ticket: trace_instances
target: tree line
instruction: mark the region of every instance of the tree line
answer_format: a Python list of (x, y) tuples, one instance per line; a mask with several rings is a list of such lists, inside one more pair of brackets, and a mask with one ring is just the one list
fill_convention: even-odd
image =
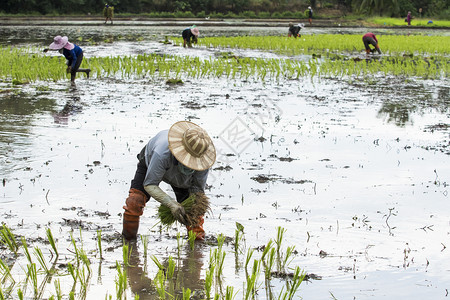
[(346, 14), (374, 15), (392, 17), (405, 16), (407, 11), (411, 11), (414, 16), (418, 17), (435, 16), (448, 17), (450, 13), (448, 0), (322, 0), (197, 0), (2, 0), (0, 4), (0, 13), (5, 14), (67, 15), (82, 14), (100, 15), (105, 4), (113, 6), (116, 14), (147, 14), (156, 16), (199, 17), (217, 14), (224, 17), (241, 16), (245, 11), (248, 17), (297, 17), (310, 5), (318, 14), (323, 9), (337, 9)]

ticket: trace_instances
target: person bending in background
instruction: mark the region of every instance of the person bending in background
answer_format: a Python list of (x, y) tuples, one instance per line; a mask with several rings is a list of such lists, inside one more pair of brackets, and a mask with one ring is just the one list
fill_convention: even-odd
[(199, 30), (195, 25), (192, 26), (187, 28), (182, 31), (183, 43), (183, 47), (187, 47), (185, 46), (188, 45), (188, 47), (192, 47), (192, 42), (195, 43), (197, 43), (198, 42)]
[(108, 20), (108, 18), (111, 22), (111, 24), (113, 24), (113, 20), (112, 19), (114, 15), (114, 7), (112, 7), (107, 4), (105, 4), (105, 6), (103, 10), (103, 14), (105, 18), (105, 20), (104, 24), (106, 24)]
[[(366, 53), (369, 54), (372, 52), (376, 51), (375, 50), (380, 54), (381, 54), (381, 51), (379, 45), (378, 46), (378, 41), (374, 33), (369, 32), (364, 35), (362, 39), (366, 50)], [(372, 51), (369, 45), (373, 45), (375, 47)]]
[(51, 50), (59, 51), (59, 53), (63, 54), (67, 60), (67, 67), (66, 71), (71, 74), (71, 82), (75, 82), (76, 72), (85, 72), (88, 78), (89, 78), (90, 69), (79, 69), (83, 59), (83, 50), (78, 46), (74, 44), (69, 42), (67, 36), (62, 37), (59, 35), (54, 37), (54, 41), (50, 44), (49, 48), (44, 49), (44, 52)]
[(303, 28), (303, 24), (298, 24), (294, 25), (291, 23), (289, 23), (288, 36), (289, 37), (294, 36), (294, 38), (300, 37), (301, 35), (299, 33), (302, 28)]

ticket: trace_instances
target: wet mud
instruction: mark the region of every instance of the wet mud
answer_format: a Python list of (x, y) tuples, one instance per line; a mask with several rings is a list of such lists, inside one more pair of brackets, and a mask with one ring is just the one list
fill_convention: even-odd
[[(267, 280), (263, 270), (257, 281), (255, 299), (277, 299), (293, 278), (296, 265), (306, 273), (295, 299), (446, 299), (450, 285), (449, 253), (450, 212), (449, 197), (449, 87), (447, 80), (426, 80), (415, 78), (380, 78), (371, 83), (348, 79), (308, 78), (260, 82), (210, 78), (195, 79), (180, 77), (184, 84), (167, 84), (167, 78), (128, 80), (117, 78), (77, 78), (75, 86), (64, 81), (15, 85), (0, 81), (0, 179), (0, 220), (11, 229), (19, 244), (23, 236), (38, 270), (44, 270), (33, 249), (39, 248), (50, 271), (37, 274), (38, 289), (34, 291), (32, 281), (24, 288), (29, 262), (22, 245), (15, 254), (6, 243), (0, 243), (0, 257), (10, 269), (16, 283), (2, 284), (2, 290), (16, 295), (19, 286), (28, 297), (47, 298), (57, 294), (53, 281), (58, 280), (65, 299), (73, 292), (80, 298), (92, 299), (107, 296), (159, 300), (158, 279), (159, 269), (152, 256), (168, 268), (170, 256), (176, 261), (175, 276), (164, 283), (168, 293), (182, 299), (183, 286), (196, 293), (192, 299), (204, 299), (208, 272), (214, 259), (210, 254), (219, 249), (218, 236), (223, 233), (224, 267), (220, 277), (214, 279), (214, 293), (223, 293), (227, 286), (234, 286), (235, 299), (243, 299), (254, 259), (260, 259), (268, 242), (279, 239), (279, 228), (285, 229), (280, 245), (280, 263), (289, 251), (288, 265), (275, 265)], [(158, 203), (149, 200), (140, 221), (139, 240), (124, 246), (121, 235), (123, 206), (137, 162), (136, 155), (152, 136), (179, 120), (190, 120), (207, 129), (217, 149), (217, 160), (210, 173), (207, 192), (212, 210), (205, 217), (206, 241), (190, 245), (185, 228), (179, 224), (166, 229), (157, 218)], [(135, 55), (146, 51), (178, 55), (215, 56), (214, 52), (198, 48), (186, 49), (158, 43), (167, 32), (162, 29), (139, 27), (132, 38), (106, 44), (100, 41), (107, 35), (118, 35), (122, 28), (100, 27), (95, 30), (60, 26), (56, 28), (41, 27), (31, 45), (46, 45), (55, 32), (93, 38), (99, 45), (85, 45), (86, 55)], [(27, 36), (25, 28), (1, 28), (9, 33), (8, 43), (27, 44), (28, 40), (10, 37)], [(56, 240), (57, 256), (46, 235), (48, 228)], [(69, 265), (78, 265), (80, 270), (75, 281), (70, 274)], [(239, 55), (253, 56), (256, 52), (240, 50)], [(119, 288), (125, 270), (126, 285)], [(162, 188), (172, 194), (170, 187), (163, 184)]]

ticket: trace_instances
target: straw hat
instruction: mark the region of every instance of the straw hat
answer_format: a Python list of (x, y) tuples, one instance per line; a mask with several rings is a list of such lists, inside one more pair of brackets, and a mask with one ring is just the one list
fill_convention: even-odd
[(54, 38), (54, 42), (50, 44), (49, 48), (53, 50), (59, 50), (63, 48), (63, 47), (67, 45), (68, 41), (68, 37), (66, 36), (62, 37), (59, 35), (55, 37)]
[(197, 27), (193, 27), (190, 29), (192, 34), (196, 36), (199, 36), (199, 29)]
[(202, 171), (210, 168), (214, 164), (216, 157), (216, 152), (212, 141), (206, 132), (200, 126), (188, 121), (180, 121), (174, 124), (173, 124), (168, 133), (169, 149), (176, 159), (185, 166), (196, 171)]

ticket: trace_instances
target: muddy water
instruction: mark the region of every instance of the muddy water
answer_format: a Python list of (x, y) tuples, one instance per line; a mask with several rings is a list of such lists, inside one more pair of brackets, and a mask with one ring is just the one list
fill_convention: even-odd
[[(212, 211), (204, 223), (209, 239), (190, 250), (186, 239), (178, 251), (176, 233), (186, 233), (182, 226), (160, 231), (156, 215), (157, 204), (150, 200), (141, 219), (140, 234), (149, 238), (147, 255), (142, 240), (132, 245), (126, 295), (131, 299), (136, 293), (143, 299), (157, 299), (155, 286), (151, 284), (158, 270), (149, 256), (154, 255), (163, 263), (170, 256), (177, 258), (178, 281), (201, 296), (212, 249), (216, 248), (215, 236), (221, 233), (230, 238), (225, 244), (226, 257), (222, 286), (234, 286), (237, 299), (242, 299), (246, 279), (245, 260), (248, 249), (260, 247), (276, 237), (278, 226), (286, 228), (281, 247), (295, 246), (296, 252), (289, 267), (299, 266), (313, 278), (301, 285), (297, 298), (312, 299), (446, 299), (450, 288), (449, 247), (450, 217), (449, 190), (449, 86), (447, 81), (406, 80), (399, 78), (379, 78), (376, 86), (360, 82), (302, 78), (298, 81), (261, 82), (220, 79), (201, 79), (183, 78), (183, 86), (169, 86), (160, 78), (131, 81), (114, 78), (89, 79), (78, 78), (75, 87), (64, 81), (53, 83), (41, 82), (13, 88), (1, 82), (0, 107), (0, 176), (3, 180), (0, 197), (0, 218), (15, 234), (26, 237), (30, 246), (42, 247), (47, 261), (53, 260), (51, 247), (46, 242), (45, 228), (52, 228), (60, 254), (58, 267), (63, 273), (63, 264), (74, 260), (70, 234), (89, 254), (92, 271), (86, 299), (116, 295), (116, 261), (123, 261), (120, 233), (122, 208), (136, 164), (136, 155), (151, 136), (179, 120), (190, 120), (201, 125), (211, 134), (219, 155), (208, 180)], [(155, 34), (142, 42), (126, 41), (84, 47), (89, 55), (113, 55), (155, 52), (206, 57), (214, 53), (205, 49), (185, 49), (156, 43), (162, 37)], [(286, 282), (275, 277), (268, 283), (261, 274), (256, 299), (276, 299)], [(22, 255), (15, 257), (2, 245), (0, 257), (9, 263), (17, 282), (25, 281), (26, 258)], [(98, 27), (94, 31), (61, 26), (62, 31), (100, 39), (115, 31), (117, 27)], [(236, 221), (244, 226), (245, 238), (237, 252), (231, 240), (235, 235)], [(29, 43), (38, 45), (52, 36), (49, 27), (38, 27), (41, 37)], [(67, 296), (74, 282), (70, 276), (60, 276), (62, 290)], [(54, 287), (43, 280), (43, 297), (55, 294)], [(97, 230), (102, 232), (103, 259), (98, 255)], [(10, 28), (11, 36), (26, 37), (25, 30)], [(138, 36), (144, 35), (139, 27), (134, 29)], [(259, 258), (262, 252), (257, 250), (253, 258)]]

